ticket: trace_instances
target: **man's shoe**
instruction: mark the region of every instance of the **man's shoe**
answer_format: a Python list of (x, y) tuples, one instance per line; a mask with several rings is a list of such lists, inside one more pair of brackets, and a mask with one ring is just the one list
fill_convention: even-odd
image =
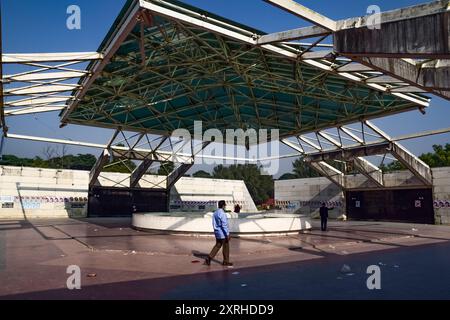
[(205, 263), (204, 264), (208, 266), (212, 265), (211, 264), (211, 258), (209, 257), (205, 259)]
[(223, 266), (228, 266), (229, 267), (233, 266), (233, 263), (227, 262), (223, 262)]

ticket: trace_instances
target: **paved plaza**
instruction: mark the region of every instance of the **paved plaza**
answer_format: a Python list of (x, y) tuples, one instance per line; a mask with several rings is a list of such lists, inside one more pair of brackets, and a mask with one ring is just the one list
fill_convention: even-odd
[[(264, 238), (258, 237), (232, 238), (231, 253), (235, 268), (225, 268), (220, 265), (221, 257), (209, 267), (203, 265), (203, 257), (213, 247), (214, 239), (206, 236), (200, 237), (139, 232), (130, 228), (131, 219), (59, 219), (55, 220), (1, 220), (0, 226), (0, 299), (316, 299), (441, 298), (450, 298), (450, 278), (447, 271), (450, 266), (450, 227), (374, 222), (331, 222), (329, 232), (319, 232), (316, 220), (314, 230), (296, 235)], [(382, 290), (367, 290), (366, 282), (368, 275), (365, 270), (371, 265), (378, 265), (381, 269)], [(66, 282), (70, 275), (65, 272), (70, 264), (81, 267), (81, 290), (67, 290)]]

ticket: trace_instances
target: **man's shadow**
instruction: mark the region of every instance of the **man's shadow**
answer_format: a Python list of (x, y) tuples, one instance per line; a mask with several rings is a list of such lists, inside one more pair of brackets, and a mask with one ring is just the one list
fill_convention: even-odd
[[(207, 253), (200, 252), (196, 250), (192, 250), (192, 252), (193, 256), (199, 259), (206, 260), (208, 258), (209, 254)], [(210, 260), (213, 262), (216, 262), (220, 264), (222, 263), (220, 261), (216, 259), (215, 259)]]

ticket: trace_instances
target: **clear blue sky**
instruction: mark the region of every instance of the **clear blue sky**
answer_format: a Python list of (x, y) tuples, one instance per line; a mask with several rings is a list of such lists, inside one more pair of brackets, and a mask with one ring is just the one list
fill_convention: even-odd
[[(5, 53), (49, 52), (96, 51), (126, 0), (2, 0), (3, 28), (3, 48)], [(281, 31), (306, 25), (302, 20), (269, 5), (260, 0), (186, 0), (185, 2), (228, 18), (267, 32)], [(111, 135), (111, 131), (78, 126), (69, 126), (63, 129), (58, 128), (59, 122), (58, 113), (31, 116), (7, 119), (11, 133), (15, 133), (77, 140), (101, 143), (106, 143)], [(412, 112), (373, 121), (393, 136), (425, 130), (450, 127), (450, 103), (442, 99), (434, 97), (425, 117), (418, 112)], [(368, 5), (378, 4), (383, 11), (420, 3), (425, 1), (403, 0), (389, 1), (357, 0), (321, 1), (303, 0), (301, 3), (331, 18), (336, 19), (365, 15)], [(41, 154), (44, 144), (8, 140), (4, 153), (32, 157)], [(450, 135), (446, 134), (402, 143), (416, 154), (431, 151), (431, 144), (444, 144), (450, 142)], [(66, 28), (67, 7), (73, 4), (80, 6), (82, 15), (82, 30), (71, 31)], [(90, 152), (97, 154), (98, 150), (70, 147), (70, 153)], [(290, 159), (283, 162), (284, 171), (290, 171)], [(16, 71), (7, 68), (4, 74)], [(284, 152), (291, 153), (290, 149)]]

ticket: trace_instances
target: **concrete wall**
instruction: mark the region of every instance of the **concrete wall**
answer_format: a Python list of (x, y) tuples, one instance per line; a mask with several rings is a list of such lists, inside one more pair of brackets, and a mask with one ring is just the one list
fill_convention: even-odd
[[(336, 207), (334, 210), (330, 211), (330, 216), (335, 218), (341, 215), (345, 212), (345, 207), (344, 194), (340, 188), (325, 178), (312, 178), (310, 179), (305, 179), (283, 180), (275, 181), (275, 197), (277, 204), (283, 208), (290, 205), (293, 205), (293, 210), (304, 214), (317, 214), (320, 206), (321, 202), (325, 202), (330, 206)], [(289, 205), (285, 203), (289, 201)]]
[[(309, 179), (299, 179), (279, 181), (275, 181), (275, 198), (278, 204), (284, 207), (288, 203), (300, 206), (300, 212), (307, 214), (313, 214), (317, 213), (320, 202), (326, 202), (332, 206), (336, 206), (336, 209), (330, 213), (331, 217), (335, 217), (341, 214), (345, 213), (345, 202), (344, 195), (341, 189), (325, 178), (313, 178)], [(450, 167), (432, 169), (433, 183), (433, 191), (435, 218), (435, 224), (450, 224)], [(413, 188), (421, 186), (421, 182), (410, 171), (399, 171), (384, 175), (384, 179), (386, 186), (400, 186), (406, 188)], [(361, 175), (356, 175), (352, 176), (346, 176), (347, 182), (352, 188), (360, 189), (373, 188), (376, 187), (367, 181), (365, 177)]]
[(443, 168), (436, 168), (432, 170), (433, 174), (433, 194), (434, 200), (435, 220), (436, 224), (450, 224), (450, 167)]
[(214, 179), (196, 178), (183, 177), (175, 186), (175, 187), (171, 192), (171, 207), (175, 206), (181, 202), (183, 208), (181, 209), (191, 211), (196, 207), (198, 203), (202, 204), (202, 202), (207, 201), (206, 210), (210, 211), (217, 208), (217, 201), (224, 200), (227, 202), (227, 210), (234, 210), (234, 204), (238, 203), (241, 207), (243, 212), (256, 212), (257, 209), (252, 199), (250, 194), (243, 181), (223, 180)]
[[(85, 217), (87, 213), (88, 190), (89, 172), (85, 171), (27, 168), (0, 166), (0, 218), (15, 218), (68, 217)], [(237, 181), (191, 178), (182, 178), (171, 192), (171, 203), (181, 211), (186, 210), (195, 211), (207, 207), (208, 201), (213, 209), (216, 205), (217, 200), (226, 200), (231, 210), (234, 203), (239, 203), (244, 211), (255, 212), (256, 207), (243, 181)], [(129, 175), (114, 173), (103, 173), (99, 180), (102, 186), (113, 186), (117, 184), (125, 186), (129, 183)], [(150, 188), (163, 178), (156, 176), (145, 176), (141, 186)]]
[[(423, 183), (410, 171), (405, 170), (386, 174), (383, 174), (384, 185), (388, 188), (398, 187), (405, 188), (419, 187), (423, 187)], [(345, 176), (346, 185), (347, 185), (349, 189), (370, 189), (372, 188), (377, 189), (378, 187), (375, 183), (367, 179), (364, 175), (360, 174), (353, 175), (349, 175)]]

